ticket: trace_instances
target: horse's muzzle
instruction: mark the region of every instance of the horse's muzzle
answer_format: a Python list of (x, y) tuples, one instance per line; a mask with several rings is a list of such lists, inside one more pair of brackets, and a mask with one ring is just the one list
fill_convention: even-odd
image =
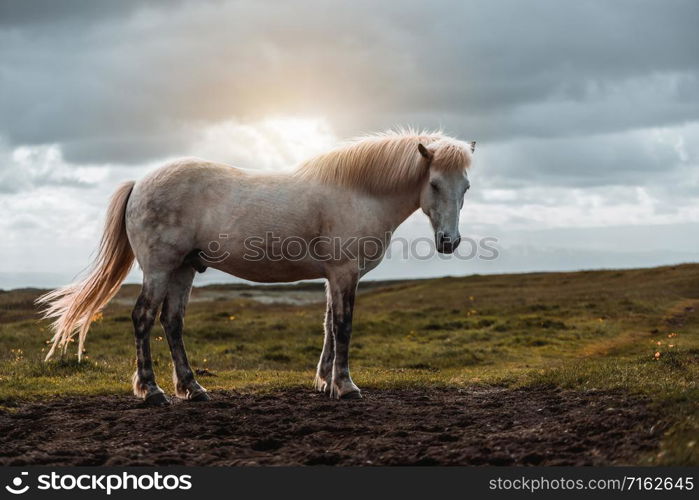
[(449, 235), (441, 234), (441, 233), (436, 236), (436, 245), (438, 253), (447, 254), (452, 254), (456, 249), (460, 243), (461, 239), (460, 234), (454, 238)]

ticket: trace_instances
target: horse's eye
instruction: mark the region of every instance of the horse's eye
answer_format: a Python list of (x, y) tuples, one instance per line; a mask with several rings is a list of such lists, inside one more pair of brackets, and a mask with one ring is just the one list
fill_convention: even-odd
[(438, 191), (439, 189), (439, 188), (438, 184), (434, 182), (430, 182), (430, 184), (433, 190)]

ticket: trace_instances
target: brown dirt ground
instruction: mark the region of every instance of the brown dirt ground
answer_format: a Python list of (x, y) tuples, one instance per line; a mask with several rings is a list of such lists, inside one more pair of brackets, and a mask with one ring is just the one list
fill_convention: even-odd
[(214, 392), (212, 401), (203, 403), (178, 402), (167, 408), (144, 408), (129, 396), (102, 396), (60, 399), (22, 404), (8, 410), (0, 410), (0, 465), (575, 465), (636, 464), (642, 454), (656, 450), (663, 426), (647, 401), (618, 392), (600, 391), (576, 392), (547, 388), (511, 389), (488, 387), (474, 387), (462, 389), (365, 390), (363, 401), (331, 401), (322, 395), (301, 389), (264, 393)]

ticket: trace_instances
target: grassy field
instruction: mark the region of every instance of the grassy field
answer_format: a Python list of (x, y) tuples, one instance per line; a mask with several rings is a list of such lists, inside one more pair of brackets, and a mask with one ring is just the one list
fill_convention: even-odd
[[(655, 269), (477, 276), (363, 285), (357, 304), (351, 355), (354, 381), (361, 387), (465, 386), (475, 384), (493, 384), (513, 387), (550, 385), (578, 390), (622, 389), (649, 397), (669, 422), (660, 450), (638, 460), (645, 464), (699, 464), (699, 265), (680, 265)], [(187, 312), (185, 338), (193, 365), (200, 373), (200, 381), (205, 387), (257, 391), (290, 386), (310, 387), (322, 342), (323, 294), (319, 285), (309, 284), (291, 287), (253, 288), (217, 285), (196, 290)], [(87, 341), (86, 359), (78, 365), (74, 349), (61, 360), (42, 363), (49, 334), (46, 322), (39, 321), (33, 303), (40, 290), (0, 291), (0, 406), (9, 409), (23, 400), (87, 393), (92, 394), (128, 393), (135, 362), (129, 310), (139, 288), (127, 285), (94, 323)], [(152, 338), (156, 373), (163, 388), (171, 392), (171, 361), (162, 330), (155, 328)], [(294, 304), (275, 303), (285, 296), (292, 297)]]

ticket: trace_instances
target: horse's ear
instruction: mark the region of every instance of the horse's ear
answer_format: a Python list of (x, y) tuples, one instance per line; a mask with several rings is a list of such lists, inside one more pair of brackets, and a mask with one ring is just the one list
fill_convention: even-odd
[(471, 141), (470, 144), (471, 152), (473, 153), (475, 152), (476, 142), (477, 141)]
[(422, 143), (418, 143), (418, 150), (420, 153), (422, 157), (423, 157), (429, 162), (431, 161), (433, 157), (433, 153), (428, 150)]

